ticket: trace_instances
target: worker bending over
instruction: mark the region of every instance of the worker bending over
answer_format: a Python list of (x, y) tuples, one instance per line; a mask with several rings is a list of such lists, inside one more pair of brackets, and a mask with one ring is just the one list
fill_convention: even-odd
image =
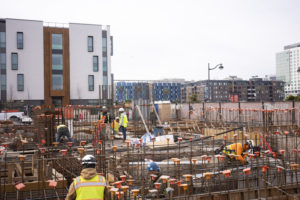
[(70, 186), (68, 193), (66, 197), (66, 200), (82, 200), (86, 199), (95, 200), (101, 200), (108, 199), (108, 193), (106, 187), (106, 182), (105, 178), (101, 175), (98, 175), (95, 168), (96, 166), (96, 160), (94, 156), (92, 155), (87, 155), (83, 157), (82, 162), (82, 166), (83, 170), (81, 171), (81, 175), (74, 179), (74, 180)]
[(228, 156), (232, 159), (233, 158), (229, 155), (231, 154), (236, 155), (238, 156), (234, 156), (236, 160), (238, 160), (242, 163), (240, 164), (245, 164), (245, 163), (246, 154), (243, 154), (252, 147), (252, 142), (250, 141), (248, 141), (244, 144), (238, 143), (234, 143), (225, 147), (222, 149), (222, 153)]
[(68, 125), (62, 124), (58, 126), (57, 127), (57, 137), (56, 141), (59, 142), (61, 142), (61, 137), (62, 137), (66, 136), (68, 139), (70, 143), (72, 141), (69, 130), (67, 126)]

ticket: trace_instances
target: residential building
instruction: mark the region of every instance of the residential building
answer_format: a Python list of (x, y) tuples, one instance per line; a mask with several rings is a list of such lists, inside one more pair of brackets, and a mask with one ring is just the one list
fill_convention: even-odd
[(285, 82), (285, 86), (284, 88), (285, 92), (285, 96), (292, 95), (300, 95), (300, 73), (299, 75), (300, 67), (300, 43), (296, 43), (296, 44), (289, 45), (284, 47), (284, 51), (278, 52), (276, 55), (276, 78)]
[(13, 101), (15, 102), (22, 101), (32, 105), (49, 104), (61, 105), (76, 104), (98, 104), (99, 100), (100, 86), (111, 86), (111, 56), (113, 55), (112, 40), (110, 33), (110, 27), (101, 25), (72, 23), (66, 24), (46, 23), (42, 21), (17, 19), (0, 19), (0, 46), (1, 80), (1, 102)]
[(284, 81), (264, 80), (261, 78), (252, 78), (248, 80), (242, 80), (236, 77), (232, 77), (231, 76), (232, 80), (209, 80), (198, 81), (193, 83), (189, 83), (182, 86), (182, 103), (189, 102), (190, 98), (189, 98), (192, 94), (196, 94), (198, 102), (235, 102), (240, 101), (240, 102), (263, 101), (282, 101), (284, 97), (283, 89), (284, 85)]

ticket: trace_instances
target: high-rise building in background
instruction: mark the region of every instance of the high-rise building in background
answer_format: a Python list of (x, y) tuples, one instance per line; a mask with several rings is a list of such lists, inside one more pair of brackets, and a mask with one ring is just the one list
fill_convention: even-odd
[(300, 68), (300, 43), (296, 43), (296, 44), (289, 45), (284, 47), (284, 51), (276, 53), (276, 78), (285, 82), (285, 86), (284, 88), (285, 92), (285, 96), (292, 95), (300, 95), (300, 72), (299, 74)]
[(15, 102), (22, 101), (32, 105), (47, 104), (63, 105), (74, 104), (99, 104), (100, 91), (108, 91), (106, 87), (111, 86), (111, 57), (113, 54), (112, 37), (110, 34), (110, 27), (101, 25), (72, 23), (66, 24), (50, 23), (46, 23), (42, 21), (15, 19), (0, 19), (0, 52), (1, 84), (1, 102), (13, 101)]

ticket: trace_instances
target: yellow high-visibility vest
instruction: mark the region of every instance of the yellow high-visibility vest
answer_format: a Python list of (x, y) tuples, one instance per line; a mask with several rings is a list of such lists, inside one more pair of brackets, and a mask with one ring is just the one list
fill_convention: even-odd
[(127, 126), (128, 121), (127, 117), (128, 116), (124, 113), (121, 114), (121, 120), (123, 115), (123, 123), (119, 125), (122, 126), (126, 128)]
[(104, 177), (100, 175), (97, 175), (92, 178), (93, 179), (87, 180), (80, 176), (75, 179), (74, 181), (74, 185), (76, 192), (76, 200), (85, 200), (89, 199), (96, 200), (103, 200), (104, 198), (104, 191), (106, 186), (106, 182)]
[(115, 119), (111, 126), (112, 127), (114, 131), (119, 131), (119, 121), (118, 123)]

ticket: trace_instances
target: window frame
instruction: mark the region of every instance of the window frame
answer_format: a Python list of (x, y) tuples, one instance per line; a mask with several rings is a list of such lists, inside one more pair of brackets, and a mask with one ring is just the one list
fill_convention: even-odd
[[(88, 36), (87, 47), (88, 45), (88, 52), (93, 52), (94, 50), (94, 43), (93, 36)], [(91, 49), (89, 48), (90, 46), (89, 47), (89, 42), (90, 38), (92, 42), (91, 43)]]
[[(94, 75), (88, 75), (88, 91), (94, 91)], [(91, 76), (93, 83), (92, 81), (93, 85), (92, 83), (92, 89), (90, 86), (90, 78)]]
[[(24, 91), (24, 81), (25, 83), (24, 78), (24, 74), (17, 74), (17, 91)], [(22, 85), (20, 85), (19, 84), (19, 77), (22, 77)], [(19, 87), (21, 86), (21, 88)]]
[[(24, 49), (24, 33), (22, 32), (17, 32), (17, 49)], [(18, 38), (19, 40), (18, 36), (21, 35), (22, 35), (22, 42), (20, 47), (19, 45), (19, 43), (18, 40), (19, 42)]]
[[(4, 53), (0, 53), (0, 65), (0, 69), (6, 69), (7, 62), (6, 61), (6, 53), (2, 52)], [(1, 58), (3, 56), (4, 59)]]
[[(6, 32), (2, 31), (1, 30), (0, 35), (0, 48), (6, 48)], [(1, 35), (3, 35), (3, 39), (1, 36)], [(1, 41), (2, 38), (4, 41)]]
[[(93, 72), (99, 72), (99, 57), (94, 55), (93, 57)], [(94, 62), (96, 60), (94, 60), (96, 57), (97, 63)], [(95, 71), (95, 66), (96, 66), (96, 70)], [(95, 64), (96, 64), (96, 65), (95, 65)]]
[[(12, 52), (11, 55), (11, 70), (18, 70), (18, 62), (19, 64), (18, 59), (18, 53), (14, 52)], [(16, 55), (16, 59), (17, 63), (15, 65), (13, 62), (13, 55)]]

